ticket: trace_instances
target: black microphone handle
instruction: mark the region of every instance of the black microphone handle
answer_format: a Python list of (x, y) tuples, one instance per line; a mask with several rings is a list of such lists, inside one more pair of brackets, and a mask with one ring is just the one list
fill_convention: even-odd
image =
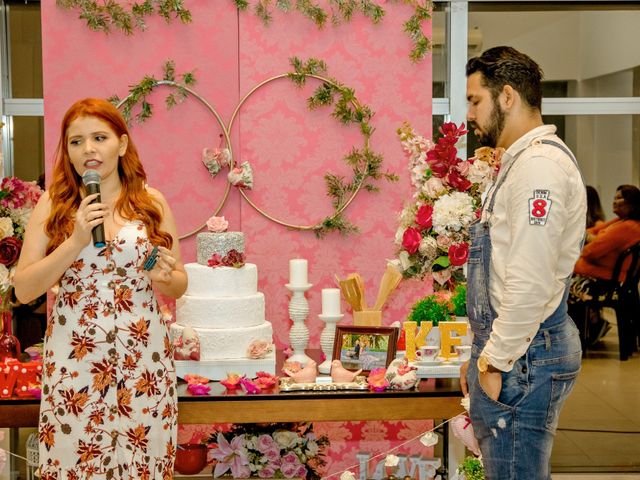
[[(99, 248), (105, 247), (106, 245), (104, 229), (104, 224), (99, 224), (92, 229), (92, 235), (94, 247)], [(98, 197), (89, 203), (95, 203), (101, 201), (99, 183), (92, 183), (85, 185), (88, 195), (91, 195), (97, 193)]]

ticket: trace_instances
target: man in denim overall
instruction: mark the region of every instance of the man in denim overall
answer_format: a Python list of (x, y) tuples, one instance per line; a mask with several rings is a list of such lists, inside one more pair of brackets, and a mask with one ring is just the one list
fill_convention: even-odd
[(506, 149), (497, 179), (485, 197), (481, 216), (471, 227), (472, 241), (468, 263), (468, 286), (467, 309), (474, 336), (471, 360), (461, 368), (462, 393), (470, 395), (470, 415), (482, 454), (486, 477), (491, 480), (514, 479), (523, 480), (550, 479), (550, 455), (561, 407), (571, 390), (580, 369), (581, 347), (578, 331), (567, 313), (568, 282), (581, 248), (586, 216), (586, 192), (575, 158), (555, 133), (555, 126), (543, 124), (541, 114), (541, 69), (532, 59), (510, 47), (495, 47), (468, 61), (466, 68), (467, 79), (468, 121), (482, 145)]

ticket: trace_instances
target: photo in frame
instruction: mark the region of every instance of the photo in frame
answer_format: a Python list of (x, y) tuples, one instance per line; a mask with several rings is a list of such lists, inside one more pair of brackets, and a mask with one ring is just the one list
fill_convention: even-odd
[(386, 368), (395, 357), (398, 337), (398, 328), (392, 327), (357, 326), (349, 325), (337, 325), (334, 343), (333, 358), (341, 361), (344, 368), (354, 370), (362, 369), (364, 374), (368, 374), (372, 370), (376, 368)]

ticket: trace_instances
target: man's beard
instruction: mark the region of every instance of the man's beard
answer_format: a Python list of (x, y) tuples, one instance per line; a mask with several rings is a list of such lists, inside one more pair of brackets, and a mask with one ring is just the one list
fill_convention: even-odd
[[(477, 139), (480, 145), (495, 148), (497, 145), (498, 140), (504, 128), (505, 120), (505, 114), (501, 109), (498, 101), (495, 99), (492, 112), (485, 132), (481, 132), (477, 135)], [(474, 122), (475, 126), (479, 125), (475, 122)]]

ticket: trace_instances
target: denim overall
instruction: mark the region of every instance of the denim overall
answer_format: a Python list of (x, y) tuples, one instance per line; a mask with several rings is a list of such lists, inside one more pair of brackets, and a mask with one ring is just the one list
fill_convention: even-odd
[[(498, 401), (491, 399), (479, 385), (477, 360), (489, 338), (496, 312), (490, 302), (489, 282), (491, 252), (490, 221), (483, 222), (477, 220), (470, 226), (471, 244), (468, 262), (467, 310), (474, 337), (467, 378), (471, 402), (470, 416), (481, 450), (487, 480), (550, 480), (550, 456), (560, 410), (575, 382), (581, 363), (581, 345), (578, 331), (567, 313), (568, 282), (562, 299), (556, 310), (543, 322), (525, 354), (514, 362), (512, 371), (502, 373), (502, 389)], [(496, 186), (488, 204), (485, 218), (489, 219), (493, 211), (496, 195), (517, 159), (518, 154)], [(561, 148), (576, 162), (575, 158), (564, 146), (549, 140), (541, 142)]]

